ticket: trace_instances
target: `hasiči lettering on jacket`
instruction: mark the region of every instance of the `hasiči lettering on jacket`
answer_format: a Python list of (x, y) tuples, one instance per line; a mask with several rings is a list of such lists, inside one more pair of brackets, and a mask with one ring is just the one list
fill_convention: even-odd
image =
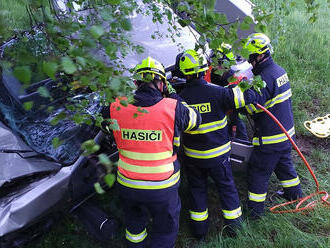
[(210, 102), (206, 103), (203, 103), (191, 105), (188, 106), (194, 108), (200, 113), (203, 114), (203, 113), (207, 113), (211, 112), (211, 107)]
[(121, 129), (121, 131), (122, 139), (127, 140), (146, 141), (162, 141), (162, 131), (160, 130), (147, 130), (129, 129)]
[(276, 79), (277, 85), (279, 87), (280, 87), (288, 82), (289, 82), (289, 80), (287, 74), (285, 74), (280, 77)]

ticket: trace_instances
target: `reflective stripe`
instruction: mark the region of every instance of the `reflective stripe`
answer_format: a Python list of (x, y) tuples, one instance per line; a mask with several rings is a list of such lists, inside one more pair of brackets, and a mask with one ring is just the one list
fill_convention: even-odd
[[(262, 144), (274, 144), (283, 142), (287, 140), (289, 140), (288, 139), (285, 133), (281, 133), (281, 134), (269, 136), (261, 136)], [(260, 137), (254, 137), (253, 140), (252, 144), (256, 146), (260, 145), (259, 138)], [(289, 136), (291, 137), (295, 134), (295, 130), (293, 126), (288, 132)]]
[(124, 176), (118, 171), (117, 172), (117, 180), (120, 184), (130, 188), (141, 189), (162, 189), (170, 187), (174, 185), (179, 181), (180, 177), (180, 171), (179, 171), (174, 174), (168, 179), (161, 181), (151, 181), (135, 180), (127, 178)]
[(189, 122), (188, 127), (184, 130), (187, 131), (188, 131), (192, 129), (196, 126), (197, 120), (197, 115), (194, 109), (193, 109), (189, 107), (187, 107), (189, 110)]
[(157, 153), (144, 153), (134, 152), (122, 149), (118, 149), (120, 154), (128, 158), (136, 160), (148, 160), (152, 161), (166, 159), (172, 157), (172, 151), (161, 152)]
[(224, 218), (227, 219), (234, 219), (239, 218), (242, 214), (241, 207), (238, 208), (233, 210), (222, 210)]
[(244, 94), (243, 93), (240, 87), (236, 86), (237, 87), (232, 88), (234, 95), (235, 108), (237, 109), (242, 107), (245, 106)]
[(191, 54), (186, 53), (181, 56), (183, 57), (188, 57), (194, 65), (195, 64), (197, 63), (197, 62)]
[(189, 106), (186, 102), (182, 101), (184, 102), (180, 102), (186, 107), (190, 107)]
[(257, 202), (262, 202), (266, 200), (266, 197), (267, 193), (261, 194), (251, 193), (253, 192), (248, 192), (248, 194), (249, 200)]
[(300, 180), (299, 177), (296, 177), (296, 178), (288, 180), (280, 181), (281, 184), (284, 188), (296, 186), (300, 184)]
[[(281, 103), (287, 100), (292, 96), (292, 92), (291, 89), (288, 89), (288, 90), (267, 101), (264, 105), (264, 106), (266, 109), (270, 108), (279, 103)], [(258, 109), (252, 104), (248, 104), (250, 105), (245, 106), (248, 113), (253, 114), (253, 112), (258, 113), (264, 112), (263, 111), (262, 109)]]
[(208, 217), (208, 209), (205, 210), (207, 211), (199, 212), (191, 211), (190, 209), (189, 213), (190, 211), (190, 218), (195, 221), (203, 221), (207, 219)]
[(120, 167), (127, 171), (138, 173), (162, 173), (169, 172), (174, 170), (174, 166), (173, 163), (166, 164), (157, 166), (142, 166), (130, 164), (123, 162), (120, 158), (118, 162), (118, 167)]
[(186, 132), (186, 133), (193, 134), (202, 134), (210, 132), (224, 128), (227, 124), (227, 118), (226, 116), (221, 120), (212, 122), (203, 124), (201, 124), (197, 130), (191, 131)]
[(245, 106), (246, 109), (248, 113), (252, 115), (253, 113), (253, 112), (257, 111), (257, 109), (253, 104), (249, 104)]
[[(292, 96), (292, 92), (291, 89), (288, 89), (288, 90), (282, 93), (277, 95), (277, 96), (272, 99), (271, 99), (264, 104), (264, 107), (268, 109), (269, 108), (273, 107), (274, 105), (285, 101), (286, 100), (287, 100)], [(256, 112), (257, 113), (263, 112), (263, 110), (261, 109), (257, 109)]]
[(131, 234), (126, 228), (126, 235), (125, 235), (127, 240), (131, 241), (129, 242), (137, 243), (142, 242), (147, 236), (147, 232), (145, 228), (144, 231), (138, 234)]
[(180, 145), (180, 137), (174, 137), (173, 144), (175, 146), (179, 147)]
[(226, 153), (230, 151), (231, 147), (231, 146), (230, 142), (227, 143), (219, 147), (213, 149), (207, 150), (204, 151), (191, 149), (184, 146), (184, 151), (187, 156), (195, 158), (205, 159), (217, 157)]

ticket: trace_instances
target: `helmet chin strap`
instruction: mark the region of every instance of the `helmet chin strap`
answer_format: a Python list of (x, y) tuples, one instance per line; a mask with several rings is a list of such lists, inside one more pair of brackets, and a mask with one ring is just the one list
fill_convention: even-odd
[(260, 64), (262, 63), (270, 57), (270, 52), (268, 51), (267, 50), (264, 54), (263, 58), (262, 59), (258, 61), (258, 57), (260, 54), (255, 53), (250, 55), (248, 61), (250, 63), (255, 62), (255, 67), (256, 67)]

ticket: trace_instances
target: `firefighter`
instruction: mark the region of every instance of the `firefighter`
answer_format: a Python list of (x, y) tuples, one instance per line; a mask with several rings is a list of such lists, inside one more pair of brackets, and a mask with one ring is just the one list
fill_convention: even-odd
[[(233, 87), (239, 83), (243, 78), (243, 76), (237, 77), (232, 69), (227, 70), (220, 76), (218, 70), (225, 70), (224, 65), (227, 61), (227, 63), (236, 64), (236, 58), (232, 51), (232, 47), (230, 44), (222, 43), (220, 47), (215, 51), (211, 57), (216, 63), (218, 68), (212, 68), (210, 75), (210, 81), (215, 84), (225, 87)], [(248, 140), (246, 126), (243, 120), (241, 119), (237, 110), (230, 110), (227, 114), (229, 118), (228, 123), (228, 129), (230, 137), (239, 139), (244, 140)], [(235, 81), (229, 82), (230, 77), (235, 77)]]
[[(284, 197), (289, 200), (297, 199), (302, 196), (300, 181), (291, 159), (291, 144), (287, 137), (270, 117), (265, 112), (251, 104), (245, 106), (249, 114), (251, 114), (255, 125), (255, 134), (253, 140), (254, 149), (249, 161), (248, 174), (248, 205), (251, 216), (257, 218), (264, 214), (264, 203), (266, 198), (270, 176), (274, 171), (282, 186), (284, 191)], [(271, 56), (272, 49), (269, 37), (261, 33), (253, 33), (247, 37), (244, 47), (249, 53), (249, 61), (253, 67), (252, 71), (254, 75), (260, 75), (262, 79), (266, 84), (265, 88), (261, 90), (262, 95), (257, 96), (257, 102), (267, 108), (283, 125), (292, 138), (295, 134), (293, 114), (291, 104), (291, 98), (292, 94), (289, 79), (286, 71), (274, 62)]]
[[(141, 77), (136, 83), (138, 87), (134, 95), (134, 103), (125, 107), (120, 104), (120, 98), (110, 105), (110, 118), (118, 123), (119, 129), (113, 131), (119, 154), (117, 181), (118, 186), (126, 221), (126, 236), (128, 247), (146, 247), (148, 233), (146, 228), (150, 214), (152, 221), (150, 243), (150, 247), (174, 248), (179, 226), (179, 216), (181, 205), (178, 193), (180, 178), (180, 166), (176, 156), (180, 143), (180, 134), (184, 131), (192, 131), (196, 129), (201, 121), (199, 113), (185, 106), (177, 100), (172, 98), (165, 98), (161, 95), (165, 93), (175, 98), (175, 93), (171, 86), (166, 84), (165, 71), (163, 66), (153, 58), (148, 57), (135, 67), (135, 73)], [(141, 109), (145, 110), (149, 113), (140, 113)]]
[(207, 179), (209, 175), (214, 180), (218, 187), (222, 208), (222, 212), (228, 231), (240, 225), (242, 212), (240, 205), (238, 193), (233, 179), (231, 167), (229, 159), (229, 154), (231, 147), (228, 133), (226, 113), (229, 108), (238, 108), (243, 107), (246, 103), (250, 103), (255, 99), (255, 94), (251, 89), (243, 93), (238, 86), (231, 88), (225, 88), (212, 84), (206, 82), (203, 78), (208, 66), (205, 56), (197, 53), (195, 50), (186, 50), (181, 57), (179, 61), (179, 66), (186, 79), (186, 83), (180, 95), (190, 107), (194, 107), (202, 115), (202, 123), (197, 130), (186, 131), (183, 135), (183, 144), (184, 156), (183, 160), (184, 168), (187, 174), (191, 197), (190, 210), (190, 214), (192, 230), (196, 238), (200, 239), (204, 237), (208, 230)]

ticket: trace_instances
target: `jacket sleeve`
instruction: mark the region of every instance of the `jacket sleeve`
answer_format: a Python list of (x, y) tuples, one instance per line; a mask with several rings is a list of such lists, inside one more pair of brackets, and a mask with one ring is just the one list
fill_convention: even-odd
[(223, 88), (222, 93), (220, 93), (220, 101), (222, 101), (222, 104), (226, 110), (230, 109), (239, 109), (243, 107), (248, 104), (255, 102), (257, 98), (256, 97), (257, 93), (254, 91), (250, 89), (246, 90), (243, 92), (240, 87), (236, 86), (235, 87)]
[(179, 130), (177, 130), (181, 132), (193, 130), (199, 129), (198, 128), (201, 122), (201, 116), (199, 112), (193, 108), (189, 107), (187, 103), (178, 101), (178, 103), (176, 109), (176, 124)]

